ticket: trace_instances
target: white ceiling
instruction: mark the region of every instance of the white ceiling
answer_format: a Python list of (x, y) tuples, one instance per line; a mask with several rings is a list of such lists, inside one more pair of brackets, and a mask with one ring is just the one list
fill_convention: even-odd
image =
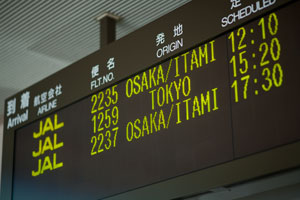
[(0, 89), (0, 117), (4, 113), (4, 100), (8, 97), (82, 58), (99, 49), (99, 24), (95, 19), (96, 16), (105, 12), (110, 12), (121, 17), (121, 20), (117, 23), (116, 32), (117, 39), (122, 37), (184, 4), (192, 0), (84, 0), (0, 0)]

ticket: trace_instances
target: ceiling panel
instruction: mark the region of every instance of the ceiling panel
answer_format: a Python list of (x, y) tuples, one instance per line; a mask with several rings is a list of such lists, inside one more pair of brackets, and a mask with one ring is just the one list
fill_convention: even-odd
[(177, 8), (192, 0), (121, 0), (117, 1), (111, 0), (18, 0), (0, 0), (0, 85), (0, 116), (3, 112), (4, 106), (4, 99), (61, 69), (99, 49), (99, 24), (94, 18), (103, 12), (110, 12), (121, 17), (121, 20), (117, 23), (116, 32), (116, 38), (118, 39)]

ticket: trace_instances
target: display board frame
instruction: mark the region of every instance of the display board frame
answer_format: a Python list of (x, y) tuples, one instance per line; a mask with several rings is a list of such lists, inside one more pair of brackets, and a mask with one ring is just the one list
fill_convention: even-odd
[[(232, 12), (230, 1), (219, 2), (213, 1), (202, 3), (198, 1), (193, 1), (157, 20), (99, 50), (56, 73), (8, 98), (5, 103), (4, 133), (2, 167), (1, 199), (12, 199), (12, 187), (14, 164), (15, 132), (21, 128), (58, 111), (87, 97), (98, 91), (103, 90), (126, 79), (177, 56), (200, 45), (207, 43), (241, 26), (282, 7), (292, 5), (294, 1), (275, 0), (271, 1), (261, 1), (264, 6), (261, 10), (248, 16), (242, 17), (231, 24), (223, 24), (221, 20)], [(246, 153), (236, 156), (229, 162), (177, 177), (120, 194), (105, 198), (110, 200), (125, 199), (154, 199), (171, 199), (203, 192), (212, 188), (235, 183), (268, 174), (300, 166), (300, 159), (296, 156), (300, 151), (300, 143), (296, 141), (292, 143), (249, 156)], [(45, 87), (47, 90), (61, 88), (62, 93), (57, 95), (54, 102), (48, 102), (48, 109), (33, 105), (33, 98), (28, 108), (18, 108), (11, 114), (7, 106), (12, 99), (20, 99), (29, 92), (31, 97), (44, 93)], [(183, 25), (184, 29), (183, 35), (177, 38), (171, 37), (166, 38), (165, 44), (171, 44), (179, 40), (183, 40), (183, 44), (174, 49), (164, 53), (161, 46), (157, 45), (155, 39), (159, 33), (165, 33), (171, 36), (174, 27), (179, 24)], [(107, 69), (100, 71), (100, 77), (107, 76), (107, 81), (103, 82), (91, 78), (91, 67), (96, 66), (105, 66), (112, 57), (115, 62), (115, 68), (111, 70)], [(265, 167), (250, 170), (249, 165), (260, 165)], [(203, 183), (203, 179), (211, 179), (211, 183)], [(247, 7), (249, 3), (242, 2), (242, 7)], [(226, 174), (232, 174), (231, 178), (226, 178)], [(272, 158), (275, 153), (276, 159)], [(165, 190), (162, 194), (161, 189)], [(216, 173), (217, 177), (213, 178)], [(197, 185), (201, 186), (200, 190)]]

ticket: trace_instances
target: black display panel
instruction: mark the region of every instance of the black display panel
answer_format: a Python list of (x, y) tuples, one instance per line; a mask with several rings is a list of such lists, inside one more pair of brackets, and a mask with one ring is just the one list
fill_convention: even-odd
[(223, 34), (192, 49), (144, 71), (123, 80), (114, 85), (93, 94), (17, 130), (15, 136), (14, 169), (12, 199), (102, 199), (189, 173), (299, 140), (299, 126), (297, 122), (299, 95), (297, 91), (299, 87), (298, 68), (299, 42), (297, 20), (300, 16), (298, 12), (300, 5), (299, 0), (273, 12), (267, 13), (263, 16), (242, 26)]
[(82, 100), (48, 117), (31, 124), (17, 131), (16, 136), (15, 171), (14, 178), (13, 199), (21, 199), (25, 198), (36, 199), (97, 199), (151, 184), (233, 159), (232, 141), (229, 106), (230, 102), (226, 57), (223, 52), (226, 51), (226, 38), (223, 36), (182, 54), (164, 63), (132, 77)]

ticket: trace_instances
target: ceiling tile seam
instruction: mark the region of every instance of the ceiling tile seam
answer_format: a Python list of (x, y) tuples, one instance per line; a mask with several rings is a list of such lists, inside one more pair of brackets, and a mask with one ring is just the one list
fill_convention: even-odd
[[(172, 6), (172, 8), (176, 8), (180, 6), (178, 5), (174, 5), (176, 6)], [(153, 18), (157, 18), (155, 15), (155, 13)], [(151, 21), (150, 19), (149, 21)], [(147, 19), (147, 21), (148, 21), (148, 20)], [(91, 43), (92, 43), (92, 42), (91, 41)], [(72, 44), (71, 43), (71, 45), (72, 45)]]
[[(85, 28), (84, 30), (86, 30)], [(56, 38), (57, 38), (57, 37), (56, 36)], [(50, 44), (50, 41), (49, 42)]]
[[(19, 79), (15, 79), (14, 73), (9, 73), (11, 74), (6, 74), (7, 76), (6, 81), (4, 82), (9, 83), (5, 85), (9, 87), (19, 88), (20, 86), (23, 87), (24, 87), (24, 84), (20, 85), (14, 83), (18, 83), (20, 81)], [(34, 72), (28, 72), (27, 74), (23, 72), (23, 80), (22, 78), (21, 82), (25, 82), (23, 81), (26, 80), (27, 75), (33, 75), (37, 77), (39, 78), (41, 77), (38, 77), (41, 74), (47, 74), (52, 73), (53, 70), (49, 71), (49, 72), (44, 70), (40, 71), (35, 70)], [(25, 67), (31, 65), (31, 63), (29, 62), (27, 63), (23, 63), (19, 65), (18, 64), (19, 69), (20, 69), (21, 66)], [(43, 62), (41, 60), (40, 65), (41, 66), (43, 66)], [(31, 83), (31, 80), (27, 80), (30, 81)], [(54, 67), (57, 68), (57, 66)], [(12, 71), (15, 72), (15, 70)]]
[[(36, 30), (39, 30), (38, 26), (39, 27), (41, 28), (45, 26), (47, 27), (48, 23), (47, 19), (45, 19), (45, 21), (34, 20), (37, 18), (33, 18), (39, 16), (37, 15), (44, 11), (45, 10), (41, 10), (35, 15), (30, 16), (32, 17), (23, 22), (21, 26), (17, 26), (17, 24), (14, 24), (15, 29), (14, 29), (10, 31), (16, 30), (18, 30), (14, 32), (19, 36), (17, 37), (21, 37), (24, 35), (20, 34), (20, 31), (25, 32), (28, 30), (31, 30), (33, 27), (36, 31), (36, 35), (40, 33)], [(54, 14), (50, 12), (49, 15), (53, 15)], [(54, 20), (53, 19), (54, 24), (52, 25), (56, 25)], [(47, 21), (47, 23), (44, 22)], [(47, 9), (49, 8), (44, 8)], [(41, 19), (43, 19), (42, 17)], [(10, 36), (9, 34), (8, 36)], [(63, 13), (62, 14), (63, 16)]]
[[(75, 38), (74, 40), (78, 41), (76, 40), (79, 40)], [(73, 44), (74, 43), (70, 44), (73, 45)], [(155, 15), (155, 14), (154, 13), (154, 15)], [(86, 34), (86, 33), (85, 32), (85, 34)], [(49, 48), (49, 47), (48, 46), (48, 48)], [(51, 48), (50, 47), (50, 49), (51, 49)], [(53, 49), (52, 48), (52, 50), (53, 50)]]
[[(89, 26), (90, 28), (91, 23), (88, 24), (87, 22), (85, 25), (81, 25), (80, 31), (81, 30), (80, 32), (83, 32), (84, 35), (86, 32), (86, 26)], [(99, 22), (94, 21), (95, 23), (95, 28), (96, 26), (99, 31), (99, 26), (101, 26), (97, 23)], [(73, 29), (69, 29), (71, 30), (69, 31), (73, 33)], [(59, 37), (55, 37), (55, 39), (61, 39)], [(64, 37), (64, 35), (61, 36)], [(94, 31), (93, 29), (92, 31)]]
[[(2, 67), (6, 66), (4, 65), (9, 65), (9, 68), (6, 69), (6, 71), (10, 71), (11, 69), (13, 71), (15, 67), (17, 67), (21, 66), (24, 62), (24, 61), (22, 58), (19, 62), (18, 64), (17, 62), (18, 65), (14, 67), (13, 67), (9, 64), (12, 63), (16, 64), (16, 62), (15, 62), (16, 60), (10, 60), (9, 58), (7, 59), (3, 59), (7, 61), (1, 63)], [(20, 53), (16, 52), (18, 53), (14, 52), (16, 53), (12, 52), (13, 53), (15, 54), (11, 55), (11, 57), (16, 57), (17, 55), (20, 59), (20, 57), (28, 55), (28, 52), (26, 51), (21, 51), (21, 53), (19, 52)], [(66, 62), (67, 61), (61, 60), (58, 61), (62, 62)], [(45, 56), (44, 54), (43, 56)], [(3, 60), (2, 58), (1, 60)]]
[[(41, 12), (45, 10), (47, 10), (48, 7), (47, 7), (41, 3), (41, 5), (37, 5), (30, 7), (31, 5), (32, 4), (28, 4), (28, 8), (29, 6), (30, 8), (30, 10), (25, 10), (27, 7), (22, 8), (20, 11), (23, 11), (20, 13), (16, 11), (12, 11), (13, 14), (18, 15), (11, 19), (6, 19), (4, 20), (9, 22), (8, 24), (7, 22), (7, 27), (4, 26), (3, 30), (6, 31), (10, 30), (12, 31), (16, 29), (18, 30), (15, 32), (21, 31), (17, 29), (19, 29), (28, 26), (28, 24), (26, 24), (29, 20), (29, 19), (33, 18)], [(21, 26), (17, 26), (18, 24), (22, 24)], [(44, 9), (39, 9), (42, 7)], [(53, 2), (52, 0), (52, 4), (54, 4)], [(38, 11), (38, 12), (35, 11), (39, 10)], [(39, 1), (42, 2), (44, 1)], [(32, 14), (33, 13), (35, 14)]]
[[(126, 20), (129, 15), (129, 14), (134, 12), (134, 10), (138, 9), (136, 8), (143, 7), (149, 5), (149, 3), (146, 5), (142, 3), (141, 4), (139, 0), (139, 3), (133, 2), (132, 0), (132, 3), (129, 3), (124, 6), (120, 7), (121, 8), (117, 7), (112, 10), (115, 10), (113, 14), (115, 14), (121, 17), (121, 21), (122, 19), (122, 15), (127, 16), (126, 18)], [(129, 8), (132, 7), (133, 9), (129, 11), (126, 9)]]
[[(165, 7), (161, 7), (160, 9), (154, 9), (156, 7), (153, 7), (153, 10), (155, 10), (156, 13), (158, 13), (158, 12), (162, 14), (154, 14), (156, 15), (156, 18), (160, 18), (158, 17), (166, 14), (168, 13), (166, 12), (164, 12), (160, 11), (165, 9)], [(146, 20), (139, 18), (133, 18), (131, 21), (130, 19), (131, 23), (134, 23), (138, 21), (138, 22), (143, 21), (148, 21), (150, 20)], [(171, 8), (174, 9), (175, 9), (183, 5), (183, 4), (178, 5), (180, 4), (176, 5), (175, 5)], [(165, 6), (169, 8), (169, 5), (167, 5)], [(172, 10), (169, 10), (170, 13)], [(134, 13), (135, 16), (137, 13)], [(189, 1), (185, 1), (186, 3)]]
[(177, 7), (176, 5), (175, 7)]
[[(23, 16), (21, 15), (20, 15), (19, 11), (26, 9), (31, 7), (33, 10), (32, 4), (27, 3), (29, 2), (21, 1), (9, 1), (14, 3), (17, 2), (17, 4), (11, 5), (10, 6), (10, 7), (6, 9), (2, 7), (0, 8), (1, 12), (0, 15), (1, 19), (4, 19), (1, 21), (11, 21), (12, 19), (16, 19), (17, 15), (19, 18)], [(28, 13), (26, 13), (24, 11), (23, 15)], [(40, 3), (43, 3), (41, 0)]]
[(29, 50), (35, 50), (40, 49), (45, 47), (48, 49), (52, 49), (56, 47), (57, 47), (57, 43), (63, 40), (64, 44), (64, 46), (72, 46), (73, 44), (78, 42), (78, 40), (93, 40), (93, 38), (95, 38), (96, 33), (97, 35), (97, 42), (95, 39), (94, 41), (98, 43), (99, 31), (98, 27), (97, 29), (92, 29), (86, 30), (85, 32), (81, 31), (81, 33), (73, 34), (66, 38), (62, 38), (54, 37), (50, 38), (44, 42), (40, 42), (42, 43), (37, 47), (33, 46), (29, 47)]
[[(145, 14), (145, 9), (148, 9), (149, 8), (150, 13), (152, 9), (153, 11), (155, 7), (156, 9), (157, 4), (153, 3), (152, 4), (148, 4), (144, 6), (141, 6), (142, 9), (140, 9), (136, 12), (129, 12), (127, 16), (128, 21), (132, 22), (131, 21), (131, 19), (137, 19), (139, 15), (140, 16), (144, 16)], [(160, 10), (162, 9), (164, 8), (160, 8)]]
[[(36, 36), (34, 33), (30, 39), (27, 39), (30, 44), (30, 42), (33, 43), (31, 41), (35, 42), (35, 41), (40, 39), (41, 40), (45, 39), (45, 36), (43, 35), (38, 38), (36, 37), (38, 36), (40, 35), (38, 33), (37, 36)], [(11, 44), (11, 40), (9, 43), (7, 42), (8, 45), (3, 45), (1, 46), (6, 46), (11, 47), (12, 45)], [(2, 51), (0, 48), (0, 52), (5, 51), (6, 53), (6, 49), (2, 49)], [(16, 43), (17, 47), (21, 47), (20, 46), (19, 42), (17, 45)], [(73, 33), (75, 32), (73, 31), (72, 31)], [(18, 37), (17, 39), (19, 39)], [(49, 42), (51, 42), (50, 40)]]
[[(46, 25), (45, 29), (49, 28), (47, 27)], [(34, 36), (36, 35), (32, 35), (32, 37), (36, 37)], [(37, 34), (39, 34), (38, 32)], [(57, 27), (57, 24), (56, 25)], [(37, 38), (35, 38), (35, 39), (36, 39)]]
[[(70, 63), (75, 62), (81, 58), (86, 56), (98, 50), (99, 50), (99, 45), (95, 45), (94, 43), (90, 45), (88, 43), (84, 45), (86, 46), (80, 46), (81, 52), (78, 54), (78, 52), (73, 52), (73, 53), (68, 55), (68, 59), (64, 61), (69, 61)], [(58, 58), (58, 57), (54, 55), (57, 54), (59, 52), (64, 52), (64, 50), (60, 50), (58, 51), (52, 50), (45, 53), (43, 52), (38, 52), (40, 53), (50, 57)], [(77, 55), (81, 55), (79, 56), (75, 56)], [(94, 48), (91, 47), (95, 46), (94, 47)], [(81, 50), (84, 49), (86, 50)]]
[[(2, 0), (2, 3), (0, 0), (1, 4), (0, 5), (1, 5), (0, 9), (5, 9), (5, 8), (10, 6), (11, 8), (10, 4), (14, 1), (4, 1)], [(1, 13), (0, 15), (1, 17)]]
[[(27, 53), (25, 52), (27, 51), (33, 51), (28, 49), (27, 50), (28, 45), (18, 45), (18, 51), (24, 52), (25, 53), (18, 53), (15, 48), (9, 48), (9, 50), (4, 53), (6, 54), (0, 54), (1, 60), (4, 60), (6, 56), (7, 57), (15, 57), (16, 55), (20, 55), (19, 56)], [(71, 47), (71, 45), (69, 49), (73, 49)], [(45, 47), (46, 49), (49, 47)], [(60, 46), (59, 48), (61, 48)], [(35, 52), (34, 50), (33, 52)], [(24, 50), (21, 50), (22, 49)]]
[[(168, 13), (161, 13), (161, 11), (160, 10), (156, 11), (160, 13), (161, 14), (154, 13), (150, 16), (146, 17), (150, 20), (149, 21), (147, 20), (143, 20), (139, 18), (135, 19), (137, 20), (132, 20), (133, 23), (137, 24), (141, 24), (143, 26), (147, 25), (148, 23), (152, 22), (160, 17), (161, 17), (166, 14)], [(130, 28), (124, 28), (123, 31), (126, 32), (128, 30), (130, 30)], [(175, 9), (179, 7), (180, 6), (173, 6), (175, 7), (171, 7), (171, 9)]]
[[(81, 26), (78, 26), (82, 28), (81, 29), (82, 31), (86, 30), (86, 28)], [(35, 38), (36, 39), (34, 34), (33, 36), (32, 34), (32, 38)], [(73, 32), (71, 33), (74, 33), (73, 29), (69, 30)], [(89, 26), (89, 24), (84, 25), (87, 26)], [(50, 44), (52, 41), (49, 41)], [(73, 25), (73, 26), (77, 26), (75, 25), (77, 24)], [(62, 35), (63, 37), (65, 36), (63, 35)], [(62, 24), (62, 26), (63, 26), (63, 25)], [(97, 26), (98, 26), (98, 25), (97, 24)], [(46, 28), (47, 28), (47, 27), (46, 26)], [(38, 34), (38, 33), (37, 32), (37, 34)], [(63, 33), (62, 32), (62, 34), (63, 34)], [(44, 35), (44, 37), (45, 37), (45, 36)], [(48, 39), (47, 40), (48, 42)]]

